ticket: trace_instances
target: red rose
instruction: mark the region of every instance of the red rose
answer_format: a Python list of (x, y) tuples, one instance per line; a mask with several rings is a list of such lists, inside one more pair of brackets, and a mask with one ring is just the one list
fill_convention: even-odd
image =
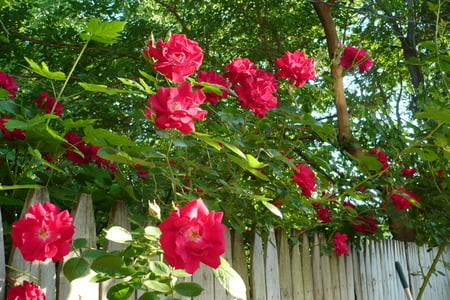
[(351, 226), (358, 232), (360, 232), (369, 235), (374, 235), (378, 228), (378, 222), (374, 219), (368, 216), (356, 216), (355, 219), (356, 223)]
[(325, 223), (331, 222), (332, 217), (332, 213), (330, 209), (328, 208), (319, 208), (317, 212), (317, 218), (321, 221)]
[[(209, 71), (207, 72), (203, 71), (199, 71), (198, 75), (197, 82), (205, 82), (220, 85), (229, 88), (230, 84), (229, 82), (225, 80), (226, 79), (217, 73), (218, 72), (213, 71)], [(206, 101), (210, 101), (213, 105), (217, 105), (218, 99), (222, 99), (226, 98), (229, 94), (228, 90), (221, 89), (221, 95), (218, 95), (214, 92), (205, 92), (206, 97)]]
[(406, 167), (401, 170), (402, 175), (406, 177), (410, 177), (414, 176), (415, 172), (416, 174), (416, 169), (414, 168), (406, 168)]
[(262, 70), (258, 70), (255, 76), (246, 78), (241, 81), (240, 86), (236, 86), (234, 89), (238, 96), (238, 99), (242, 107), (251, 109), (256, 116), (263, 118), (266, 112), (270, 111), (270, 108), (276, 108), (278, 99), (273, 94), (277, 88), (277, 83), (273, 74), (266, 72)]
[(220, 264), (220, 257), (225, 251), (225, 242), (224, 231), (226, 227), (221, 222), (223, 216), (222, 212), (209, 211), (201, 198), (191, 201), (182, 208), (177, 207), (176, 211), (172, 211), (167, 219), (166, 219), (158, 226), (162, 233), (160, 240), (161, 245), (164, 252), (164, 257), (171, 266), (177, 269), (185, 269), (188, 273), (193, 274), (199, 267), (201, 262), (213, 268), (217, 268)]
[(76, 133), (72, 132), (68, 132), (64, 137), (70, 145), (64, 145), (64, 147), (70, 149), (74, 147), (80, 152), (84, 155), (81, 155), (73, 150), (67, 150), (66, 155), (69, 160), (76, 163), (80, 165), (89, 163), (92, 159), (91, 155), (90, 155), (92, 151), (88, 148), (84, 142)]
[(243, 80), (250, 77), (254, 77), (256, 75), (257, 69), (255, 64), (247, 58), (234, 58), (231, 63), (226, 65), (225, 68), (229, 71), (223, 75), (228, 78), (231, 82), (235, 84), (239, 83)]
[(314, 59), (312, 58), (307, 59), (304, 52), (294, 51), (293, 53), (286, 51), (282, 59), (276, 58), (276, 64), (280, 70), (275, 74), (278, 76), (289, 79), (290, 83), (297, 87), (301, 87), (305, 84), (307, 80), (312, 80), (315, 78)]
[(150, 106), (146, 111), (147, 117), (151, 118), (155, 117), (155, 125), (162, 129), (171, 128), (175, 128), (186, 134), (195, 130), (193, 119), (198, 119), (203, 120), (207, 112), (199, 107), (205, 100), (206, 96), (201, 90), (197, 91), (192, 91), (192, 87), (190, 83), (185, 82), (175, 88), (169, 88), (161, 87), (156, 94), (152, 95), (147, 99)]
[(23, 281), (23, 284), (19, 286), (16, 286), (12, 288), (8, 289), (7, 298), (7, 300), (46, 300), (46, 297), (43, 291), (35, 284), (31, 282), (25, 281)]
[(155, 48), (153, 41), (149, 41), (146, 49), (143, 50), (145, 56), (149, 59), (153, 57), (157, 60), (154, 64), (154, 69), (165, 75), (166, 77), (170, 79), (175, 83), (179, 83), (185, 81), (185, 79), (201, 66), (203, 58), (203, 53), (197, 42), (186, 38), (186, 36), (182, 34), (173, 34), (166, 44), (161, 40), (158, 41)]
[(340, 256), (343, 254), (348, 254), (349, 252), (349, 248), (346, 242), (346, 241), (348, 238), (347, 234), (342, 234), (338, 232), (336, 232), (334, 238), (333, 237), (334, 248), (333, 248), (337, 255)]
[(15, 82), (13, 77), (9, 76), (6, 72), (2, 71), (0, 71), (0, 87), (8, 91), (10, 95), (9, 98), (14, 98), (16, 94), (15, 91), (18, 90), (18, 86)]
[(368, 154), (377, 155), (377, 160), (382, 163), (382, 166), (379, 171), (382, 171), (388, 168), (389, 166), (388, 162), (387, 164), (388, 158), (388, 156), (378, 147), (371, 149)]
[(31, 206), (25, 217), (15, 222), (12, 227), (11, 234), (13, 242), (13, 246), (17, 247), (21, 252), (24, 259), (28, 261), (38, 260), (43, 262), (48, 258), (52, 258), (53, 262), (60, 260), (69, 253), (75, 228), (72, 223), (72, 218), (67, 210), (60, 212), (59, 208), (48, 202), (43, 203), (45, 204), (38, 203)]
[(305, 165), (306, 164), (299, 164), (301, 165), (296, 165), (296, 170), (294, 170), (293, 180), (294, 178), (294, 180), (299, 186), (302, 190), (302, 195), (309, 197), (311, 196), (311, 191), (316, 191), (315, 186), (316, 182), (315, 179), (315, 175), (314, 173), (310, 171), (310, 167)]
[(17, 140), (24, 140), (25, 138), (25, 134), (24, 136), (25, 130), (15, 128), (11, 131), (7, 129), (4, 125), (6, 123), (7, 123), (10, 118), (11, 117), (6, 115), (1, 118), (0, 119), (0, 131), (5, 138), (12, 141)]
[(412, 192), (407, 190), (404, 188), (398, 188), (394, 190), (394, 191), (391, 195), (391, 199), (393, 200), (395, 208), (398, 209), (406, 209), (408, 208), (416, 202), (420, 202), (420, 197)]
[(46, 92), (42, 92), (39, 98), (37, 98), (34, 102), (36, 103), (37, 107), (44, 110), (48, 114), (54, 113), (55, 115), (60, 116), (62, 115), (63, 107), (62, 103), (56, 101), (56, 99), (52, 97)]
[(340, 59), (340, 63), (344, 68), (349, 69), (353, 68), (355, 66), (359, 66), (359, 72), (362, 73), (365, 71), (369, 71), (371, 66), (373, 65), (373, 61), (367, 54), (366, 50), (356, 48), (352, 46), (347, 46), (344, 50)]

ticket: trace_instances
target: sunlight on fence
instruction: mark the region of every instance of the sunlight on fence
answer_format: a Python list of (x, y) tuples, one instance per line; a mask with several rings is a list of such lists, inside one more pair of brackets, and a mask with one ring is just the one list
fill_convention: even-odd
[[(314, 300), (322, 299), (345, 300), (363, 299), (368, 300), (390, 299), (388, 300), (405, 299), (404, 292), (396, 273), (394, 262), (399, 260), (407, 275), (413, 296), (417, 295), (422, 282), (422, 274), (427, 272), (435, 256), (437, 250), (420, 247), (412, 243), (389, 240), (378, 242), (367, 242), (361, 251), (352, 250), (350, 255), (338, 257), (334, 254), (327, 256), (320, 255), (319, 245), (321, 237), (316, 234), (311, 242), (306, 235), (302, 237), (302, 244), (290, 245), (286, 235), (271, 232), (266, 240), (256, 234), (252, 241), (245, 241), (240, 233), (227, 231), (226, 235), (227, 239), (227, 249), (224, 257), (242, 277), (247, 286), (247, 298), (257, 300), (275, 299)], [(5, 258), (2, 233), (0, 237), (0, 299), (4, 299), (6, 283), (20, 282), (25, 279), (30, 280), (25, 273), (33, 275), (39, 279), (38, 283), (45, 292), (48, 300), (62, 299), (83, 299), (87, 300), (106, 299), (106, 291), (114, 282), (95, 284), (88, 281), (93, 275), (92, 273), (70, 282), (62, 276), (62, 264), (75, 254), (71, 253), (56, 267), (51, 261), (41, 262), (28, 262), (23, 260), (19, 251), (13, 248), (9, 260), (10, 267), (5, 271)], [(82, 194), (76, 198), (76, 206), (71, 212), (76, 228), (75, 239), (82, 237), (87, 239), (90, 247), (95, 248), (96, 242), (95, 215), (90, 195)], [(443, 273), (432, 277), (422, 299), (445, 300), (450, 294), (450, 271), (445, 269), (444, 262), (450, 262), (450, 252), (448, 247), (437, 266), (437, 270)], [(192, 277), (187, 279), (198, 283), (205, 289), (201, 295), (194, 299), (207, 300), (233, 299), (214, 277), (209, 268), (202, 266)], [(109, 225), (114, 224), (129, 228), (128, 211), (124, 202), (117, 200), (111, 210)], [(34, 203), (49, 201), (49, 195), (45, 188), (29, 190), (22, 214)], [(117, 250), (124, 246), (107, 241), (104, 247), (109, 250)], [(138, 299), (141, 294), (137, 293), (129, 299)]]

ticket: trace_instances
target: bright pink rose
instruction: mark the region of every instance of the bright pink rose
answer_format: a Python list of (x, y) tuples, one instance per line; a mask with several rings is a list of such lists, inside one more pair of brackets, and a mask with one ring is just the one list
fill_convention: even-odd
[(347, 46), (344, 50), (340, 59), (340, 63), (344, 68), (349, 69), (353, 68), (355, 66), (359, 66), (359, 72), (362, 73), (365, 71), (369, 71), (371, 66), (373, 65), (373, 60), (367, 55), (366, 50), (356, 48), (352, 46)]
[(0, 71), (0, 87), (8, 91), (10, 95), (9, 98), (14, 98), (16, 94), (15, 91), (18, 90), (18, 86), (15, 82), (13, 77), (9, 76), (6, 72), (2, 71)]
[(25, 138), (25, 134), (24, 136), (25, 130), (15, 128), (11, 131), (7, 129), (3, 124), (7, 123), (10, 118), (11, 117), (7, 115), (0, 118), (0, 131), (3, 137), (7, 139), (12, 141), (17, 140), (24, 140)]
[(201, 198), (191, 201), (182, 208), (177, 207), (177, 209), (171, 212), (168, 218), (166, 219), (158, 226), (162, 233), (160, 240), (161, 245), (164, 252), (164, 257), (171, 266), (177, 269), (185, 269), (188, 273), (193, 274), (199, 267), (201, 262), (213, 268), (217, 268), (220, 264), (220, 257), (225, 251), (225, 240), (224, 231), (226, 227), (221, 223), (223, 215), (222, 212), (209, 211)]
[(334, 248), (333, 248), (337, 255), (340, 256), (343, 254), (348, 254), (349, 252), (349, 248), (346, 242), (348, 238), (347, 234), (342, 234), (338, 232), (336, 232), (334, 238), (333, 237)]
[(59, 102), (56, 102), (56, 99), (52, 97), (46, 92), (42, 92), (39, 98), (37, 98), (34, 102), (36, 103), (37, 107), (44, 110), (48, 114), (54, 113), (55, 115), (60, 116), (62, 115), (63, 108), (63, 104)]
[(59, 208), (48, 202), (43, 203), (45, 204), (37, 203), (32, 205), (25, 217), (13, 223), (11, 234), (13, 242), (13, 246), (17, 247), (21, 252), (24, 259), (28, 261), (38, 260), (43, 262), (48, 258), (52, 258), (53, 262), (61, 260), (64, 256), (68, 254), (71, 246), (75, 228), (72, 223), (72, 218), (67, 210), (60, 212)]
[(157, 60), (154, 64), (154, 69), (165, 75), (166, 77), (170, 79), (175, 83), (181, 83), (201, 66), (203, 58), (203, 53), (197, 42), (186, 38), (185, 34), (172, 34), (167, 43), (165, 43), (161, 40), (158, 41), (155, 48), (153, 41), (149, 41), (146, 48), (143, 52), (145, 56), (149, 59), (153, 57)]
[(206, 96), (201, 90), (193, 91), (190, 83), (185, 82), (175, 88), (171, 88), (161, 87), (156, 94), (152, 95), (147, 99), (150, 106), (145, 112), (146, 116), (152, 119), (155, 117), (155, 125), (162, 129), (171, 128), (175, 128), (186, 134), (195, 130), (193, 119), (203, 120), (207, 112), (199, 107), (205, 100)]
[(406, 177), (410, 177), (414, 176), (415, 172), (416, 174), (416, 169), (414, 168), (408, 168), (406, 167), (401, 170), (402, 175)]
[(369, 154), (376, 155), (378, 156), (377, 160), (382, 163), (382, 166), (379, 171), (382, 171), (388, 168), (389, 166), (390, 165), (386, 162), (388, 161), (388, 156), (378, 147), (374, 148), (369, 151)]
[(374, 219), (368, 216), (356, 216), (355, 219), (355, 223), (351, 226), (358, 232), (359, 232), (363, 233), (367, 235), (374, 235), (378, 228), (378, 222)]
[(289, 79), (290, 83), (297, 87), (301, 87), (305, 84), (307, 80), (313, 80), (315, 77), (314, 59), (312, 58), (307, 59), (304, 52), (300, 52), (296, 50), (292, 53), (288, 51), (286, 51), (282, 59), (276, 58), (276, 64), (280, 70), (275, 74), (278, 76)]
[(255, 76), (242, 79), (239, 86), (233, 87), (238, 96), (238, 99), (242, 107), (251, 109), (256, 116), (263, 118), (266, 112), (270, 111), (270, 109), (276, 107), (278, 99), (273, 94), (277, 89), (277, 83), (273, 74), (258, 69)]
[[(198, 75), (197, 82), (205, 82), (220, 85), (229, 88), (230, 84), (226, 79), (214, 71), (209, 71), (207, 72), (203, 71), (199, 71)], [(229, 94), (228, 90), (221, 89), (221, 95), (219, 95), (214, 92), (205, 92), (206, 97), (206, 101), (210, 101), (213, 105), (217, 105), (218, 99), (222, 99), (226, 98)]]
[(416, 202), (420, 202), (420, 197), (412, 192), (407, 190), (404, 188), (396, 188), (391, 195), (391, 199), (393, 200), (395, 208), (398, 209), (406, 209), (408, 208)]
[(294, 178), (294, 180), (299, 186), (302, 190), (302, 195), (309, 197), (311, 196), (311, 191), (316, 191), (315, 186), (316, 183), (315, 179), (315, 175), (312, 171), (311, 173), (310, 167), (304, 164), (299, 164), (301, 165), (296, 165), (296, 170), (294, 170), (293, 180)]
[(319, 208), (317, 212), (317, 218), (321, 221), (325, 223), (331, 222), (332, 218), (332, 213), (330, 209), (328, 208)]
[(8, 289), (7, 296), (7, 300), (46, 300), (46, 297), (43, 291), (35, 284), (31, 282), (25, 281), (23, 281), (23, 284), (19, 286), (16, 286), (12, 288)]
[(226, 65), (225, 68), (229, 71), (223, 75), (228, 78), (231, 82), (235, 84), (240, 83), (245, 79), (249, 77), (253, 77), (256, 76), (257, 69), (255, 64), (247, 58), (234, 58), (231, 63)]

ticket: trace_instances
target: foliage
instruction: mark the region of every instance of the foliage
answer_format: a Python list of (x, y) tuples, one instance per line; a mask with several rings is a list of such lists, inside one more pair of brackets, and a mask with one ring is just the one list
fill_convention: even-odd
[[(433, 1), (407, 8), (402, 1), (334, 1), (333, 16), (344, 46), (350, 45), (368, 50), (376, 64), (365, 74), (347, 71), (344, 78), (354, 137), (365, 152), (360, 158), (349, 155), (338, 142), (330, 65), (321, 28), (309, 1), (128, 1), (124, 4), (103, 0), (91, 5), (90, 1), (67, 1), (54, 6), (50, 0), (7, 2), (0, 12), (2, 29), (0, 35), (1, 69), (14, 76), (20, 88), (14, 100), (1, 93), (0, 114), (12, 116), (5, 125), (8, 130), (25, 130), (26, 139), (12, 141), (0, 138), (0, 161), (1, 205), (10, 207), (4, 221), (11, 224), (18, 214), (24, 198), (24, 188), (34, 185), (47, 185), (54, 200), (63, 207), (70, 207), (75, 193), (84, 192), (92, 194), (100, 228), (105, 223), (112, 201), (116, 199), (126, 200), (134, 214), (145, 214), (149, 200), (158, 203), (164, 216), (175, 206), (201, 196), (211, 209), (223, 211), (226, 224), (238, 231), (264, 231), (274, 227), (283, 228), (295, 242), (298, 232), (326, 232), (330, 249), (334, 232), (344, 232), (356, 243), (364, 238), (380, 239), (392, 236), (389, 220), (402, 219), (405, 226), (416, 228), (415, 242), (432, 246), (449, 243), (449, 202), (450, 115), (447, 74), (449, 69), (448, 38), (444, 32), (448, 25), (442, 15), (449, 4)], [(172, 83), (152, 68), (152, 62), (145, 60), (141, 52), (149, 37), (166, 40), (170, 32), (182, 33), (199, 43), (204, 52), (202, 71), (215, 70), (223, 74), (225, 65), (237, 57), (247, 57), (266, 72), (276, 72), (275, 60), (286, 51), (300, 50), (316, 60), (316, 79), (297, 89), (283, 79), (279, 79), (278, 106), (261, 118), (238, 106), (234, 93), (214, 106), (208, 103), (201, 107), (209, 112), (204, 121), (195, 121), (196, 131), (186, 135), (172, 129), (160, 130), (144, 116), (147, 97)], [(125, 251), (122, 255), (102, 254), (94, 267), (108, 276), (124, 277), (141, 271), (129, 268), (130, 256)], [(100, 163), (77, 164), (66, 159), (68, 151), (80, 151), (64, 137), (69, 132), (76, 132), (87, 145), (101, 148), (97, 153)], [(296, 164), (307, 163), (316, 175), (317, 191), (310, 197), (304, 196), (292, 178)], [(389, 206), (391, 190), (402, 187), (420, 196), (420, 206), (402, 212)], [(43, 91), (47, 91), (64, 105), (63, 116), (43, 112), (32, 103)], [(170, 272), (160, 262), (153, 269), (168, 272), (149, 279), (148, 287), (175, 290)], [(372, 235), (355, 230), (357, 217), (369, 216), (378, 221), (378, 230)], [(398, 32), (407, 33), (409, 29), (416, 31), (416, 56), (408, 56)], [(367, 150), (381, 148), (388, 156), (389, 169), (380, 171), (381, 163)], [(317, 216), (318, 206), (332, 211), (331, 222), (323, 222)], [(126, 294), (138, 283), (119, 284), (111, 293)], [(413, 177), (402, 177), (401, 171), (405, 166), (418, 170)], [(82, 257), (70, 262), (76, 271), (86, 267)], [(132, 243), (149, 242), (142, 231), (133, 236)], [(419, 68), (424, 80), (416, 86), (412, 77)], [(414, 16), (420, 16), (414, 29), (407, 27)], [(74, 279), (80, 274), (69, 270), (67, 276)], [(196, 83), (214, 91), (219, 87)], [(113, 270), (102, 269), (105, 265), (118, 267)], [(344, 205), (345, 200), (354, 206)]]

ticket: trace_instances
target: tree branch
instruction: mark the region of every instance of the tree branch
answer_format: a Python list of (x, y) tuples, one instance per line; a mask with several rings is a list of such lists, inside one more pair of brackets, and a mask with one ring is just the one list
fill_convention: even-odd
[[(344, 91), (343, 76), (343, 69), (336, 56), (336, 51), (339, 41), (335, 25), (332, 18), (331, 11), (331, 5), (324, 2), (314, 2), (312, 4), (317, 13), (325, 32), (328, 50), (331, 61), (331, 75), (334, 81), (333, 84), (333, 89), (335, 96), (335, 103), (338, 119), (338, 142), (347, 152), (356, 157), (360, 156), (363, 153), (361, 149), (354, 139), (351, 130), (348, 110)], [(330, 1), (332, 4), (334, 1)]]

